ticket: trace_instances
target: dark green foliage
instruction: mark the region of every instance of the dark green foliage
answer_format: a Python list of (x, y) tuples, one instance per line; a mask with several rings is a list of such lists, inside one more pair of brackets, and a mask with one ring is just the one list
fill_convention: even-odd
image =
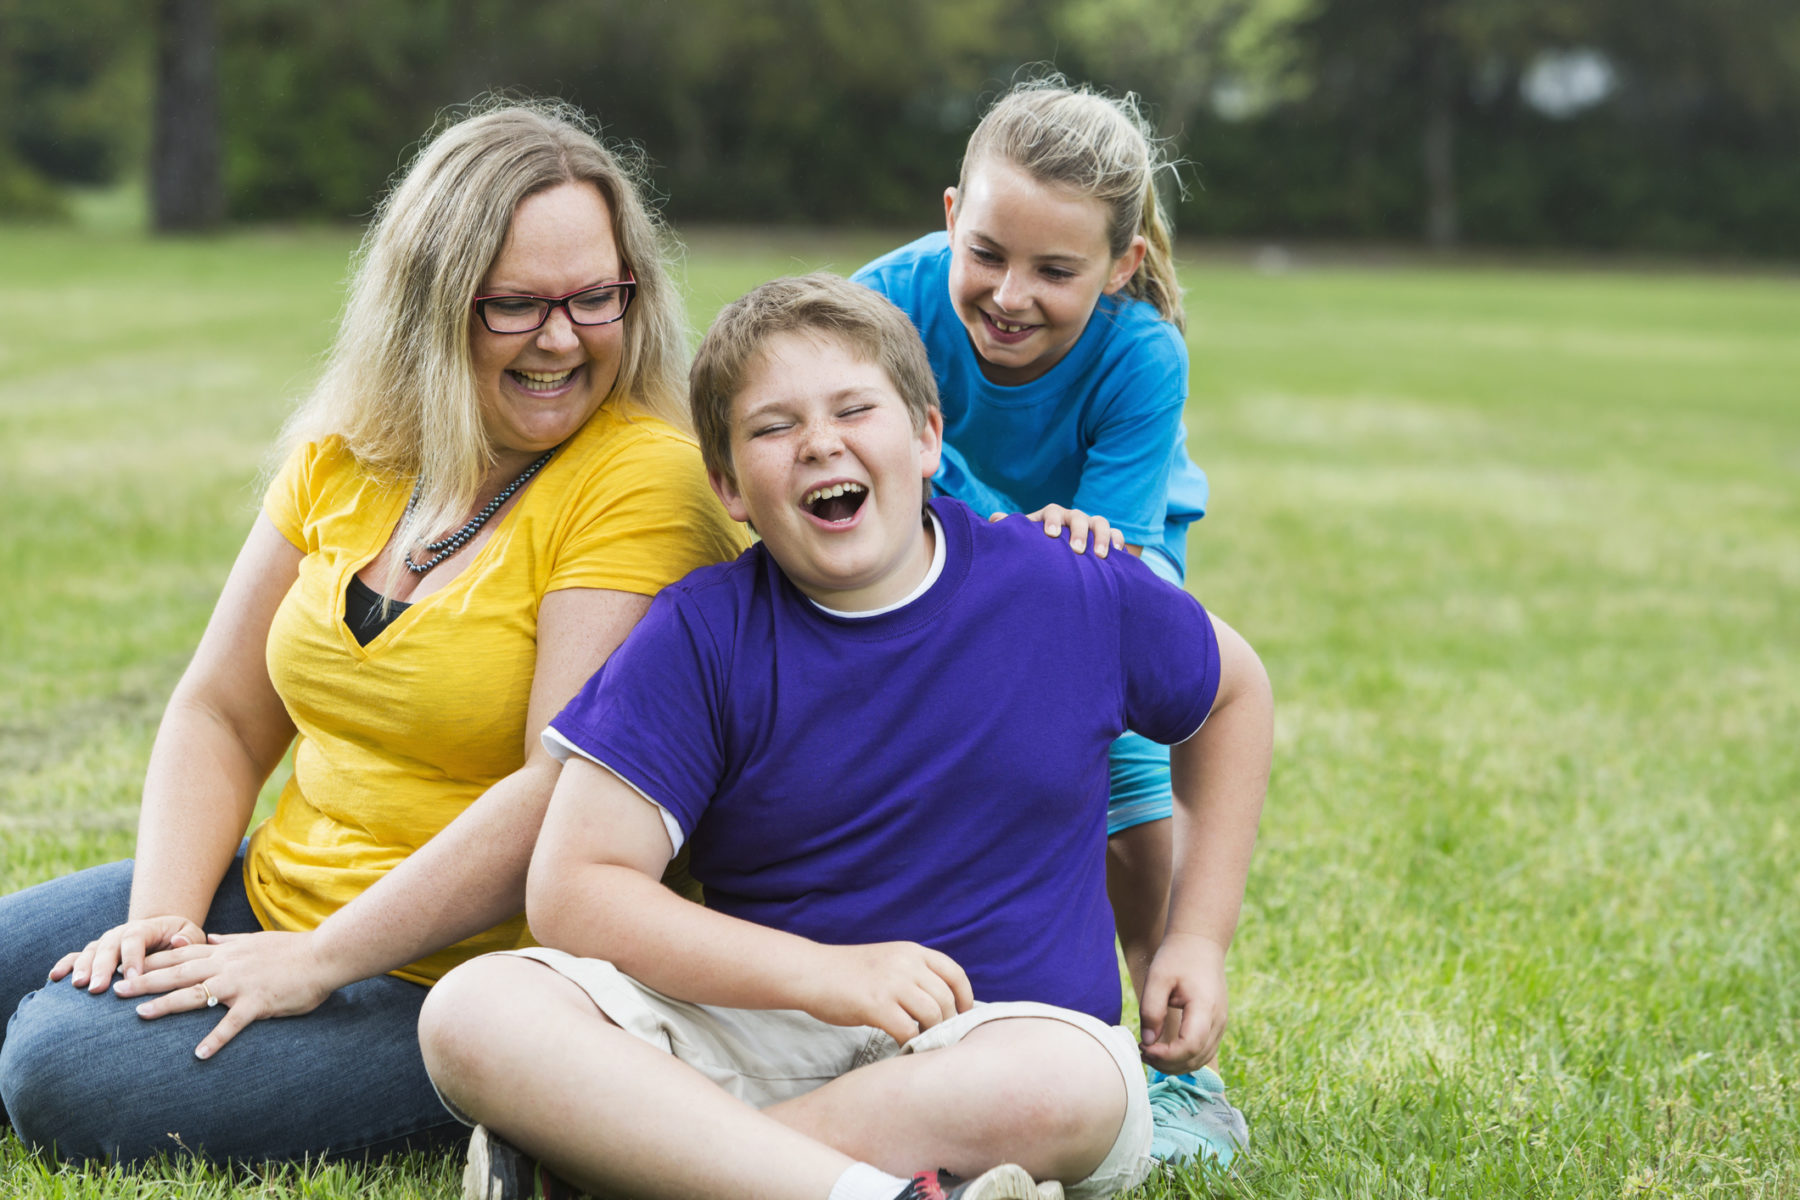
[(53, 184), (91, 185), (110, 181), (142, 153), (147, 134), (146, 98), (148, 85), (147, 25), (140, 5), (121, 0), (0, 0), (0, 216), (55, 216), (63, 207)]
[[(1228, 236), (1416, 240), (1434, 223), (1466, 244), (1800, 256), (1800, 9), (1789, 0), (681, 0), (406, 0), (237, 0), (220, 6), (226, 188), (235, 220), (360, 219), (439, 113), (493, 88), (567, 97), (599, 115), (614, 136), (644, 146), (675, 218), (762, 224), (871, 223), (930, 228), (980, 107), (1025, 65), (1052, 60), (1071, 76), (1140, 92), (1191, 168), (1179, 213), (1185, 232)], [(104, 183), (141, 172), (149, 107), (148, 6), (123, 0), (0, 0), (0, 216), (55, 212), (58, 186)], [(1519, 84), (1541, 52), (1594, 49), (1613, 67), (1616, 87), (1598, 106), (1559, 120), (1526, 105)], [(1236, 121), (1218, 97), (1232, 87), (1255, 99)]]

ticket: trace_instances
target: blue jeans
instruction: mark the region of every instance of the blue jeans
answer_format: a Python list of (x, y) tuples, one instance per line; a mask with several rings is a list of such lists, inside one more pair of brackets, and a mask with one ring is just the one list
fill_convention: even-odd
[[(126, 919), (133, 863), (125, 861), (79, 872), (0, 898), (0, 1013), (11, 1013), (0, 1047), (0, 1102), (23, 1142), (75, 1160), (106, 1159), (130, 1164), (160, 1155), (189, 1153), (217, 1162), (294, 1161), (309, 1157), (356, 1157), (462, 1143), (469, 1132), (440, 1105), (425, 1070), (417, 1040), (417, 1019), (427, 988), (386, 975), (342, 987), (309, 1015), (254, 1022), (207, 1062), (194, 1058), (194, 1049), (223, 1013), (203, 1008), (146, 1021), (135, 1014), (135, 1002), (46, 981), (54, 962)], [(208, 933), (254, 932), (260, 928), (245, 894), (240, 857), (218, 890), (204, 925)]]

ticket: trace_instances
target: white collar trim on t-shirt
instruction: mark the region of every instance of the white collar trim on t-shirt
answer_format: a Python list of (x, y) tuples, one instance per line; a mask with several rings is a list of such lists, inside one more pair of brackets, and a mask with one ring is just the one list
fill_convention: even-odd
[(946, 560), (946, 540), (943, 527), (935, 512), (927, 508), (926, 512), (932, 523), (935, 544), (932, 561), (926, 576), (914, 590), (899, 601), (876, 609), (859, 611), (843, 611), (830, 608), (808, 597), (810, 603), (827, 614), (846, 619), (860, 619), (869, 618), (895, 611), (910, 604), (926, 593), (940, 577)]

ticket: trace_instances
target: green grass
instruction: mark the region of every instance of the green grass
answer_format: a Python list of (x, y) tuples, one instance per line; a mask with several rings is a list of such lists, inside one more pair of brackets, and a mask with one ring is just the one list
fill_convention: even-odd
[[(1151, 1184), (1148, 1196), (1800, 1197), (1800, 396), (1800, 285), (1790, 278), (1454, 267), (1255, 272), (1235, 262), (1191, 261), (1192, 450), (1214, 479), (1214, 510), (1193, 536), (1192, 588), (1258, 645), (1278, 689), (1277, 765), (1232, 966), (1234, 1013), (1223, 1067), (1256, 1139), (1236, 1176)], [(334, 322), (349, 236), (328, 232), (153, 243), (131, 235), (0, 229), (0, 823), (0, 892), (130, 852), (138, 784), (160, 706), (187, 658), (257, 502), (255, 478), (290, 399), (305, 388)], [(136, 1175), (52, 1169), (28, 1160), (0, 1138), (0, 1197), (445, 1195), (454, 1171), (425, 1161), (236, 1177), (181, 1165)], [(696, 322), (758, 279), (823, 263), (850, 269), (884, 240), (696, 235), (687, 265)]]

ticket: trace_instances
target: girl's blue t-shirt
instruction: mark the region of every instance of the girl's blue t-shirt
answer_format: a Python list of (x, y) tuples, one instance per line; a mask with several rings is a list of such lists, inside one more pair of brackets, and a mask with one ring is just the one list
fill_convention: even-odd
[(674, 816), (686, 838), (692, 872), (715, 910), (833, 945), (915, 940), (952, 956), (968, 974), (978, 1001), (1039, 1000), (1117, 1022), (1121, 996), (1105, 877), (1107, 747), (1127, 727), (1165, 743), (1187, 739), (1208, 716), (1220, 681), (1217, 641), (1201, 604), (1128, 555), (1075, 555), (1018, 517), (990, 525), (955, 500), (933, 499), (947, 545), (940, 577), (908, 604), (881, 614), (849, 619), (820, 610), (790, 583), (761, 543), (730, 564), (699, 570), (663, 590), (628, 638), (552, 723), (557, 740), (607, 767)]
[(1181, 333), (1148, 303), (1123, 295), (1103, 296), (1077, 343), (1043, 376), (1019, 387), (994, 384), (981, 374), (979, 360), (948, 298), (949, 235), (937, 231), (871, 262), (853, 275), (904, 310), (922, 336), (935, 374), (945, 421), (946, 454), (933, 484), (981, 513), (1032, 511), (1054, 502), (1106, 517), (1133, 544), (1159, 549), (1185, 574), (1187, 526), (1204, 514), (1208, 496), (1207, 477), (1187, 456), (1184, 416), (1189, 361)]

